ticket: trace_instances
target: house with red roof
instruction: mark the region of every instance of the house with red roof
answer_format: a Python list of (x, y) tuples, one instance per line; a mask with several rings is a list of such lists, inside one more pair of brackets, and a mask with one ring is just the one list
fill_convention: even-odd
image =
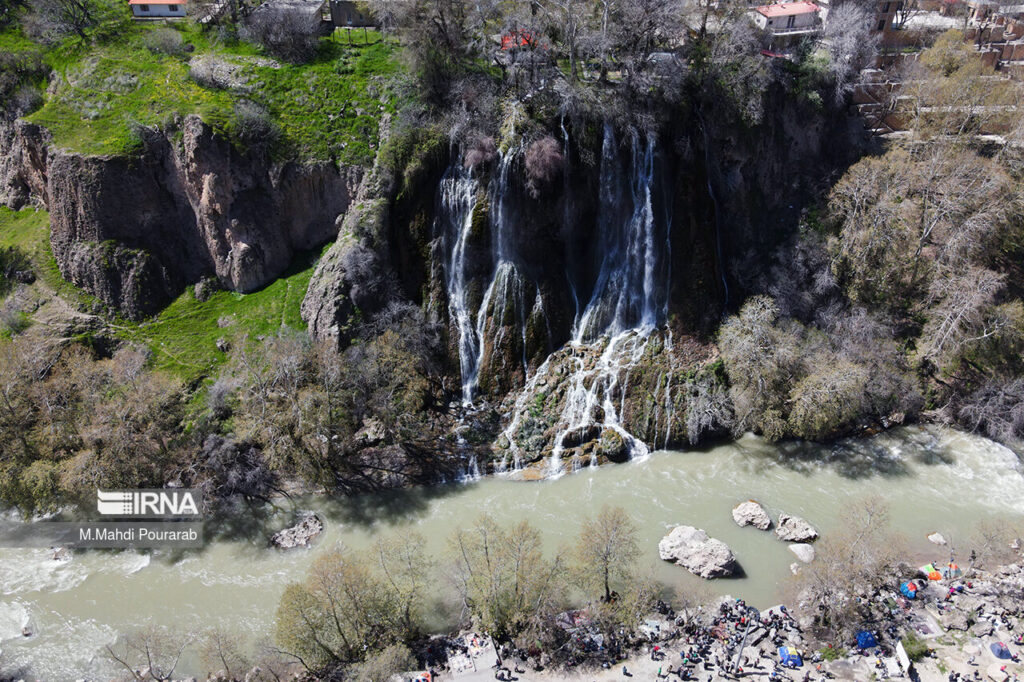
[(129, 0), (129, 4), (134, 18), (184, 18), (186, 15), (186, 8), (187, 0)]
[(751, 11), (751, 16), (757, 26), (776, 36), (815, 32), (821, 27), (820, 9), (818, 5), (809, 1), (798, 2), (784, 2), (759, 6)]

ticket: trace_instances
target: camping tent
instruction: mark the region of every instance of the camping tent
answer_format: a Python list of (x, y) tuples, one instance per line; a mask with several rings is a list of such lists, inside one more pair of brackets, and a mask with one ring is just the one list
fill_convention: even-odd
[(937, 581), (942, 579), (942, 573), (932, 564), (930, 563), (918, 568), (927, 578), (929, 580)]
[(913, 581), (908, 581), (902, 583), (899, 588), (902, 595), (910, 599), (914, 599), (918, 590), (918, 586)]
[(779, 647), (778, 652), (782, 665), (793, 668), (797, 668), (803, 665), (803, 662), (799, 652), (791, 647), (783, 646), (784, 647)]
[(1002, 642), (990, 644), (990, 649), (995, 657), (1002, 660), (1007, 660), (1011, 659), (1012, 655), (1006, 644)]
[(939, 571), (944, 579), (954, 579), (962, 576), (963, 572), (956, 563), (950, 563)]
[(861, 649), (867, 649), (879, 646), (875, 637), (870, 631), (863, 630), (856, 633), (856, 638), (857, 646)]

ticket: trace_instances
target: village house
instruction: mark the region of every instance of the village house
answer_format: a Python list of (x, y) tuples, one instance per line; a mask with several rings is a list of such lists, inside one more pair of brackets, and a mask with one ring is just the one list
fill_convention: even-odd
[(141, 19), (154, 18), (152, 19), (183, 18), (186, 16), (186, 0), (129, 0), (129, 4), (134, 18)]
[(820, 11), (819, 6), (813, 2), (802, 1), (798, 2), (786, 2), (759, 6), (752, 10), (751, 15), (756, 25), (774, 36), (793, 35), (803, 35), (815, 32), (821, 28)]

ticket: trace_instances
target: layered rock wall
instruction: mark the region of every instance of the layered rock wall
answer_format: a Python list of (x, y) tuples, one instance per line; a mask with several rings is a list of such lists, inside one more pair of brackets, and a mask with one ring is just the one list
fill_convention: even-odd
[(0, 202), (17, 208), (34, 198), (49, 209), (51, 221), (51, 245), (63, 276), (135, 320), (153, 313), (171, 301), (186, 285), (214, 275), (224, 287), (241, 292), (254, 291), (283, 273), (296, 253), (325, 243), (337, 234), (336, 219), (348, 209), (364, 173), (360, 167), (339, 167), (330, 163), (273, 162), (261, 154), (239, 151), (196, 116), (185, 117), (177, 133), (146, 132), (139, 154), (131, 156), (88, 156), (53, 147), (44, 129), (19, 121), (0, 126)]

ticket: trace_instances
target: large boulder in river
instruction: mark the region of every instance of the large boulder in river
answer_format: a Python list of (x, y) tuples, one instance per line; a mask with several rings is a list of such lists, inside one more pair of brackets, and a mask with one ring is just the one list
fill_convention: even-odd
[(732, 516), (735, 522), (741, 527), (750, 525), (760, 530), (768, 530), (771, 525), (771, 521), (770, 517), (764, 508), (757, 502), (753, 500), (748, 500), (734, 507), (732, 511)]
[(659, 542), (659, 554), (662, 559), (681, 565), (694, 574), (706, 579), (730, 576), (734, 574), (736, 569), (735, 557), (730, 549), (724, 542), (709, 537), (705, 531), (691, 526), (677, 526)]
[(293, 526), (282, 530), (274, 534), (271, 538), (271, 544), (280, 549), (290, 549), (308, 546), (324, 529), (323, 523), (317, 515), (310, 514)]
[(780, 539), (787, 542), (802, 543), (814, 542), (819, 536), (817, 530), (802, 518), (782, 513), (779, 518), (775, 532)]

